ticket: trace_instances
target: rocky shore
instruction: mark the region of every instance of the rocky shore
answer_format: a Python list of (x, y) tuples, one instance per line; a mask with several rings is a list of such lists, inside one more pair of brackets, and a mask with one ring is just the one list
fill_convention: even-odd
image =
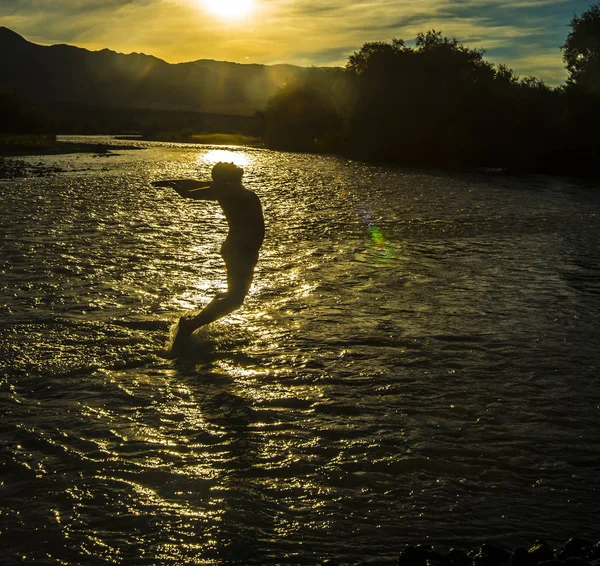
[(61, 168), (57, 166), (47, 166), (40, 162), (35, 164), (29, 163), (19, 159), (13, 159), (0, 157), (0, 179), (9, 179), (29, 177), (43, 177), (62, 172)]
[(45, 139), (38, 143), (34, 143), (29, 140), (22, 141), (18, 138), (6, 140), (0, 139), (0, 156), (7, 157), (39, 155), (50, 155), (80, 153), (85, 153), (106, 154), (112, 151), (128, 149), (141, 149), (133, 144), (123, 144), (117, 145), (97, 143), (70, 142)]
[(64, 171), (60, 167), (47, 165), (42, 162), (34, 163), (26, 162), (18, 157), (84, 153), (88, 153), (104, 157), (115, 155), (114, 151), (136, 149), (141, 148), (131, 145), (114, 145), (87, 143), (55, 142), (38, 148), (16, 147), (6, 144), (0, 146), (0, 179), (11, 179), (29, 177), (41, 177), (53, 175)]

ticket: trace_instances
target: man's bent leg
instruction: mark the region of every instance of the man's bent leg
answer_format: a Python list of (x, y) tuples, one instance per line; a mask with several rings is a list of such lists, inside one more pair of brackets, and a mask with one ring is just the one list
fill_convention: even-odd
[(253, 267), (242, 272), (238, 265), (237, 274), (228, 269), (228, 289), (226, 293), (217, 295), (199, 314), (193, 317), (181, 317), (179, 324), (178, 334), (190, 334), (199, 328), (229, 314), (241, 306), (251, 286), (253, 275)]
[(218, 319), (234, 311), (242, 305), (244, 297), (236, 297), (228, 294), (221, 298), (215, 298), (197, 315), (189, 319), (184, 318), (184, 325), (190, 333), (197, 329)]

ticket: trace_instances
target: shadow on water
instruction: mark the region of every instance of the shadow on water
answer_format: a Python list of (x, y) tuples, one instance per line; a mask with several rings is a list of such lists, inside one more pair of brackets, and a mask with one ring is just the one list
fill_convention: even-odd
[[(261, 437), (256, 431), (260, 420), (252, 399), (241, 390), (230, 370), (226, 372), (219, 362), (224, 359), (230, 364), (244, 368), (250, 358), (241, 349), (248, 341), (242, 337), (233, 338), (206, 330), (201, 330), (188, 339), (178, 352), (178, 357), (173, 360), (174, 377), (180, 383), (196, 393), (197, 406), (206, 427), (218, 433), (220, 450), (212, 459), (213, 470), (217, 475), (217, 483), (212, 489), (212, 502), (219, 517), (209, 536), (214, 545), (215, 559), (224, 564), (258, 564), (264, 561), (264, 542), (275, 538), (275, 517), (279, 505), (268, 493), (268, 486), (256, 471), (260, 467)], [(207, 558), (205, 551), (201, 557)]]

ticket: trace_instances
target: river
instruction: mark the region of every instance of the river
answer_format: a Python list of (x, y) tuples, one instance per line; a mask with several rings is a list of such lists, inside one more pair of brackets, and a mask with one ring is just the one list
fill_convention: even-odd
[[(469, 548), (485, 542), (516, 546), (542, 538), (558, 543), (575, 534), (597, 538), (600, 525), (600, 199), (599, 183), (561, 178), (437, 173), (379, 167), (336, 157), (274, 152), (262, 149), (135, 142), (141, 148), (100, 156), (81, 154), (20, 158), (62, 170), (52, 175), (1, 181), (0, 236), (0, 523), (4, 560), (54, 564), (316, 564), (328, 558), (344, 564), (394, 564), (404, 543), (424, 543)], [(203, 305), (226, 286), (219, 250), (227, 228), (218, 204), (180, 199), (171, 189), (152, 187), (152, 180), (188, 177), (208, 178), (213, 164), (224, 159), (245, 167), (244, 185), (259, 194), (268, 229), (252, 290), (242, 309), (198, 332), (177, 360), (168, 355), (170, 327), (180, 314)]]

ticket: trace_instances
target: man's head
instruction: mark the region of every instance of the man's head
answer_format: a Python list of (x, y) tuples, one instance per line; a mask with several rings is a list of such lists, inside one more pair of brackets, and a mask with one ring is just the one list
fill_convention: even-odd
[(243, 170), (241, 167), (237, 167), (234, 163), (219, 162), (213, 167), (211, 175), (213, 180), (218, 183), (240, 183), (243, 175)]

